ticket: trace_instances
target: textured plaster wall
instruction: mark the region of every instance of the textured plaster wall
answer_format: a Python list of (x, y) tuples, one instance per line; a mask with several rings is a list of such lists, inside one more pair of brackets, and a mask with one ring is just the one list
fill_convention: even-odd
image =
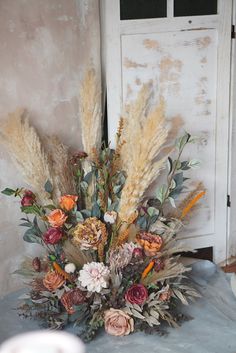
[[(41, 133), (54, 133), (60, 136), (63, 142), (77, 148), (81, 146), (80, 128), (78, 117), (78, 89), (80, 80), (85, 68), (92, 62), (100, 71), (99, 13), (98, 0), (0, 0), (0, 119), (4, 119), (8, 112), (13, 111), (19, 106), (23, 106), (27, 108), (31, 116), (31, 120)], [(17, 264), (21, 261), (23, 254), (38, 250), (33, 250), (23, 244), (22, 237), (22, 229), (18, 227), (20, 214), (18, 202), (11, 198), (0, 196), (0, 296), (23, 285), (22, 280), (9, 274), (17, 268)], [(14, 168), (9, 156), (0, 144), (0, 189), (24, 185), (21, 177)]]

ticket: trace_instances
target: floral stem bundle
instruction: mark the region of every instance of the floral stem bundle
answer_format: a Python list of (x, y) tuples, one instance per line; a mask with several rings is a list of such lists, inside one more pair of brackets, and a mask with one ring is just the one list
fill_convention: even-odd
[[(117, 146), (115, 150), (100, 143), (101, 117), (98, 109), (100, 97), (93, 71), (89, 71), (81, 88), (84, 152), (79, 151), (67, 159), (68, 151), (58, 140), (54, 140), (54, 159), (47, 155), (48, 148), (44, 150), (35, 130), (29, 126), (29, 122), (22, 124), (20, 118), (16, 120), (23, 137), (28, 130), (32, 137), (32, 144), (34, 148), (31, 152), (26, 140), (17, 141), (21, 144), (22, 162), (19, 154), (10, 142), (19, 133), (7, 123), (4, 132), (5, 138), (9, 143), (9, 150), (20, 163), (21, 169), (26, 167), (25, 175), (33, 190), (7, 188), (1, 192), (6, 195), (12, 195), (20, 199), (21, 211), (25, 214), (20, 225), (26, 229), (23, 236), (25, 242), (40, 244), (44, 249), (44, 254), (24, 262), (16, 272), (27, 277), (30, 288), (19, 311), (26, 317), (33, 317), (42, 322), (44, 326), (55, 328), (63, 328), (70, 322), (85, 325), (84, 338), (90, 340), (103, 326), (109, 335), (124, 336), (136, 331), (157, 332), (164, 321), (173, 326), (178, 324), (178, 305), (198, 297), (198, 293), (187, 283), (186, 275), (190, 268), (186, 268), (180, 261), (180, 253), (186, 248), (178, 242), (178, 232), (184, 223), (185, 217), (205, 193), (202, 184), (186, 203), (178, 211), (178, 201), (189, 180), (183, 174), (197, 165), (195, 160), (181, 160), (183, 150), (192, 140), (190, 135), (186, 133), (176, 141), (176, 159), (163, 153), (168, 133), (165, 123), (164, 103), (162, 99), (155, 109), (150, 109), (149, 102), (150, 92), (148, 87), (144, 86), (137, 99), (129, 106), (120, 122), (117, 137)], [(168, 165), (167, 184), (159, 185), (154, 196), (147, 197), (147, 189)], [(47, 203), (42, 202), (42, 195), (47, 195)]]

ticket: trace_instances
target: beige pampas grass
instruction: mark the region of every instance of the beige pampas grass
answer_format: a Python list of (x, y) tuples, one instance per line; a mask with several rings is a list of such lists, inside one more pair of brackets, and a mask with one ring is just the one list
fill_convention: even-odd
[(121, 166), (127, 173), (127, 179), (121, 196), (119, 214), (121, 220), (126, 221), (129, 216), (135, 211), (144, 197), (145, 192), (150, 185), (157, 177), (164, 166), (167, 156), (160, 159), (160, 153), (165, 142), (168, 134), (167, 130), (164, 126), (165, 121), (164, 114), (164, 102), (161, 98), (159, 105), (152, 111), (148, 111), (149, 100), (150, 96), (150, 89), (148, 85), (144, 85), (139, 94), (137, 100), (132, 103), (128, 106), (126, 115), (124, 118), (124, 128), (120, 140), (124, 140), (125, 142), (120, 151)]
[(38, 135), (35, 129), (29, 125), (28, 115), (24, 109), (18, 109), (14, 112), (9, 114), (8, 119), (1, 124), (0, 134), (2, 142), (7, 148), (16, 166), (23, 176), (25, 180), (34, 190), (37, 194), (40, 200), (44, 203), (48, 203), (49, 194), (44, 190), (44, 186), (47, 180), (53, 181), (52, 175), (50, 169), (50, 165), (46, 154), (43, 149)]
[(61, 143), (61, 142), (57, 136), (50, 136), (45, 139), (46, 144), (50, 162), (53, 171), (52, 175), (53, 181), (53, 196), (55, 200), (58, 200), (61, 195), (72, 194), (76, 194), (76, 188), (75, 186), (73, 172), (70, 164), (68, 151), (68, 147)]
[(84, 151), (91, 157), (93, 148), (100, 148), (101, 140), (101, 118), (102, 114), (101, 107), (101, 87), (100, 85), (94, 69), (89, 69), (86, 73), (81, 85), (79, 99), (80, 97), (80, 116), (82, 132), (82, 140)]

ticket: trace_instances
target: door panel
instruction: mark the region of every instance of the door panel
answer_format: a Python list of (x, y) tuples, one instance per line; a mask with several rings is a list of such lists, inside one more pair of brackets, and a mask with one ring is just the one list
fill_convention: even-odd
[(121, 46), (123, 102), (134, 99), (141, 85), (150, 81), (155, 88), (156, 100), (160, 94), (165, 98), (167, 119), (178, 114), (183, 123), (183, 128), (193, 135), (199, 136), (199, 142), (188, 148), (185, 158), (197, 158), (201, 160), (202, 167), (189, 174), (194, 175), (194, 179), (202, 181), (208, 190), (206, 199), (184, 233), (188, 236), (202, 236), (214, 233), (215, 196), (215, 144), (216, 108), (217, 60), (217, 32), (213, 30), (202, 30), (198, 31), (185, 31), (149, 34), (123, 35), (121, 39)]

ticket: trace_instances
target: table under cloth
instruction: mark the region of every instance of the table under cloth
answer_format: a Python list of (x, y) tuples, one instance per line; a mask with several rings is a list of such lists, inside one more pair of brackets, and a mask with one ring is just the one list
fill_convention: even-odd
[[(168, 328), (169, 334), (165, 336), (153, 335), (146, 335), (142, 333), (138, 333), (123, 337), (114, 337), (102, 333), (93, 341), (87, 344), (87, 353), (150, 353), (154, 352), (161, 353), (185, 353), (236, 353), (236, 299), (233, 294), (227, 276), (215, 265), (208, 261), (200, 261), (193, 264), (192, 279), (203, 297), (199, 299), (193, 304), (187, 307), (183, 307), (184, 312), (194, 318), (190, 321), (184, 322), (179, 329)], [(39, 329), (37, 322), (19, 317), (16, 310), (18, 298), (21, 292), (12, 293), (0, 300), (0, 343), (4, 340), (14, 335), (24, 332)]]

